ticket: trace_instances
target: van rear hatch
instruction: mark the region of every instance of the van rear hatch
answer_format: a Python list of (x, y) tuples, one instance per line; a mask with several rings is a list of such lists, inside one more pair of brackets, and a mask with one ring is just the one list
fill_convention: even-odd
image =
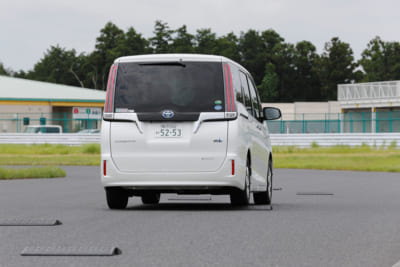
[(225, 108), (225, 88), (222, 62), (185, 62), (181, 60), (168, 62), (135, 62), (121, 63), (112, 67), (110, 75), (109, 88), (108, 98), (112, 99), (106, 108), (113, 113), (110, 131), (111, 156), (118, 169), (123, 172), (185, 172), (216, 171), (222, 164), (226, 156), (227, 142), (228, 121), (224, 120)]

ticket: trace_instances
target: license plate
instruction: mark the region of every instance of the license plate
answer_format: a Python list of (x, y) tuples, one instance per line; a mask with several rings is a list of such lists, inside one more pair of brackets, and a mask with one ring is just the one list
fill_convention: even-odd
[(183, 136), (183, 132), (181, 128), (177, 128), (165, 127), (164, 128), (160, 128), (156, 130), (155, 135), (157, 137), (175, 138), (178, 138)]

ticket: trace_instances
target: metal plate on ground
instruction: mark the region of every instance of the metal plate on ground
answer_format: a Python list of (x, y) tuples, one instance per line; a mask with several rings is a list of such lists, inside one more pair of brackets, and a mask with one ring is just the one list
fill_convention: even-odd
[(328, 192), (297, 192), (296, 195), (305, 196), (332, 196), (335, 194)]
[(273, 210), (273, 206), (271, 205), (251, 205), (247, 206), (246, 210), (262, 210), (271, 211)]
[(172, 196), (168, 197), (168, 200), (173, 201), (210, 201), (212, 200), (211, 196), (207, 195), (206, 196), (202, 195), (178, 195), (176, 196)]
[(54, 247), (28, 247), (24, 248), (20, 255), (23, 256), (110, 256), (119, 255), (123, 252), (117, 247), (67, 247), (58, 246)]
[(19, 219), (15, 218), (13, 219), (6, 219), (0, 220), (0, 226), (49, 226), (62, 225), (61, 221), (54, 219)]

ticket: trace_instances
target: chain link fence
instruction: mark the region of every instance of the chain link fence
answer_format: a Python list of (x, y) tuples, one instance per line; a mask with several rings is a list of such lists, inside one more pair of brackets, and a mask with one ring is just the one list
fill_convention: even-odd
[[(357, 112), (314, 114), (316, 113), (289, 114), (285, 114), (284, 118), (291, 118), (289, 119), (282, 119), (274, 121), (267, 121), (270, 133), (383, 133), (400, 132), (400, 111), (384, 111), (380, 112)], [(55, 125), (62, 126), (62, 133), (74, 133), (78, 132), (87, 133), (97, 133), (101, 127), (101, 119), (92, 119), (88, 113), (87, 118), (73, 119), (71, 113), (0, 113), (0, 132), (5, 133), (23, 133), (28, 126), (39, 125)]]
[(400, 111), (381, 111), (377, 112), (354, 112), (323, 114), (285, 114), (285, 117), (289, 117), (294, 119), (283, 119), (275, 121), (267, 121), (270, 133), (383, 133), (400, 132)]
[(90, 118), (90, 114), (87, 115), (87, 118), (83, 118), (77, 119), (72, 118), (72, 114), (67, 112), (63, 113), (0, 113), (0, 132), (5, 133), (24, 133), (29, 126), (44, 125), (54, 125), (61, 126), (63, 133), (75, 133), (79, 132), (86, 133), (95, 133), (100, 131), (101, 125), (101, 119), (94, 119)]

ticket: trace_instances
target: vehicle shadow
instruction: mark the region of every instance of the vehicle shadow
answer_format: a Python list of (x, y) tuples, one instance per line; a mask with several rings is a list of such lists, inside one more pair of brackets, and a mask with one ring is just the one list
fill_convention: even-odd
[(256, 210), (257, 211), (262, 210), (269, 211), (273, 210), (273, 206), (267, 205), (257, 205), (251, 204), (247, 206), (233, 206), (228, 203), (162, 203), (154, 205), (146, 205), (142, 204), (129, 206), (124, 210), (156, 211), (158, 210), (163, 211), (178, 211), (176, 210), (183, 211), (252, 211)]

